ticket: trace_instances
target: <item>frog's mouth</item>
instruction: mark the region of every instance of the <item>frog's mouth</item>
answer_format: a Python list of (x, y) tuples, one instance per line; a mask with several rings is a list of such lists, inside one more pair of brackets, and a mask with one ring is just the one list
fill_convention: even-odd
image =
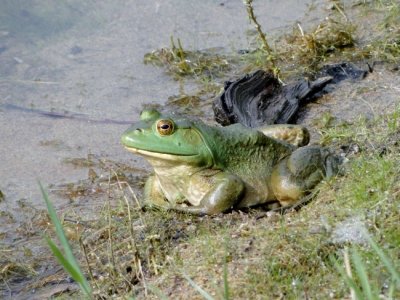
[(141, 155), (145, 157), (154, 158), (158, 158), (156, 159), (171, 161), (182, 160), (182, 158), (186, 158), (189, 159), (198, 156), (198, 154), (184, 154), (166, 153), (162, 153), (154, 151), (143, 150), (141, 149), (124, 146), (127, 150), (133, 153)]

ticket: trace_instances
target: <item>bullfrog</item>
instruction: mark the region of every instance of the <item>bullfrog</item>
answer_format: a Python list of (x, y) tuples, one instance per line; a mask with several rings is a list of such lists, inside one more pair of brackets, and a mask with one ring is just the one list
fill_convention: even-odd
[(310, 138), (307, 129), (299, 125), (273, 125), (252, 129), (236, 123), (225, 127), (212, 126), (200, 121), (172, 114), (165, 115), (156, 110), (151, 109), (141, 112), (140, 121), (134, 124), (122, 134), (121, 141), (126, 149), (145, 158), (154, 167), (154, 174), (147, 179), (144, 189), (143, 206), (184, 212), (200, 215), (216, 214), (230, 210), (260, 205), (276, 201), (283, 207), (296, 203), (322, 180), (335, 174), (338, 166), (337, 160), (329, 150), (316, 146), (305, 146)]

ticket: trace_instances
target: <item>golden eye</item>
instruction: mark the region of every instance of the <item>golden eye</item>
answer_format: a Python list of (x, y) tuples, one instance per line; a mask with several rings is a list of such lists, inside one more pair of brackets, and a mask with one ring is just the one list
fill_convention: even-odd
[(157, 130), (160, 135), (164, 136), (172, 134), (174, 130), (174, 123), (170, 120), (159, 120), (157, 123)]

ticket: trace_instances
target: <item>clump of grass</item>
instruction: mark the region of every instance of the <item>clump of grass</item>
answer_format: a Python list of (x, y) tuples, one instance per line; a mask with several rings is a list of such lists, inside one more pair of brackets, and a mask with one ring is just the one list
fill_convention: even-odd
[(343, 50), (344, 48), (353, 47), (355, 42), (354, 38), (355, 26), (348, 22), (339, 21), (332, 18), (326, 19), (315, 28), (306, 33), (298, 23), (294, 34), (288, 37), (288, 43), (294, 47), (290, 51), (292, 54), (294, 59), (301, 61), (303, 65), (311, 64), (315, 65), (320, 62), (325, 60), (327, 56), (331, 55), (335, 52)]
[(365, 14), (370, 15), (372, 13), (379, 16), (377, 25), (372, 34), (372, 39), (370, 35), (368, 35), (366, 43), (362, 46), (362, 50), (368, 55), (368, 57), (373, 59), (391, 63), (400, 63), (400, 3), (397, 1), (371, 1), (363, 4)]
[[(241, 56), (242, 62), (245, 64), (244, 71), (249, 72), (260, 68), (272, 71), (275, 75), (285, 79), (289, 77), (296, 77), (315, 73), (322, 65), (332, 61), (338, 60), (338, 57), (344, 58), (346, 54), (346, 50), (354, 50), (355, 44), (355, 31), (356, 27), (351, 23), (347, 21), (343, 22), (335, 17), (326, 19), (309, 31), (305, 31), (298, 23), (293, 30), (293, 33), (280, 38), (277, 42), (276, 50), (271, 54), (260, 48)], [(353, 57), (355, 52), (352, 52)]]
[(0, 253), (0, 277), (7, 288), (11, 295), (11, 290), (8, 283), (9, 279), (15, 280), (16, 279), (25, 278), (34, 276), (38, 274), (35, 270), (33, 266), (29, 264), (22, 260), (17, 259), (15, 256), (15, 249), (6, 249), (4, 246), (2, 249), (2, 253)]
[(257, 19), (254, 13), (253, 2), (253, 0), (245, 0), (244, 3), (246, 6), (248, 16), (251, 22), (253, 22), (257, 31), (259, 38), (262, 43), (262, 47), (271, 57), (273, 53), (273, 52), (267, 40), (265, 33), (262, 31), (261, 26), (257, 20)]
[(47, 235), (45, 238), (53, 254), (66, 271), (79, 285), (84, 295), (86, 295), (89, 299), (92, 295), (92, 291), (91, 287), (83, 273), (80, 267), (78, 262), (73, 253), (66, 236), (62, 225), (58, 217), (52, 204), (49, 199), (47, 194), (42, 185), (40, 183), (40, 187), (42, 194), (44, 200), (45, 200), (47, 207), (49, 216), (55, 228), (56, 234), (60, 242), (61, 246), (64, 251), (64, 255), (60, 249)]
[(261, 47), (260, 47), (251, 53), (252, 57), (256, 56), (259, 60), (261, 57), (261, 61), (257, 62), (264, 68), (270, 70), (279, 80), (280, 69), (276, 63), (276, 59), (277, 53), (272, 49), (267, 40), (266, 34), (263, 31), (255, 15), (253, 5), (253, 0), (245, 0), (244, 3), (246, 6), (246, 8), (249, 19), (254, 25), (258, 34), (259, 39), (261, 42)]
[(260, 52), (264, 54), (262, 57), (263, 57), (263, 62), (264, 68), (268, 62), (272, 64), (272, 69), (277, 69), (275, 63), (276, 58), (275, 56), (276, 54), (272, 49), (267, 40), (266, 34), (263, 31), (255, 15), (253, 5), (253, 0), (245, 0), (244, 3), (246, 6), (248, 16), (249, 20), (253, 23), (256, 29), (258, 36), (258, 38), (261, 42), (261, 47), (259, 47), (254, 51), (252, 52)]
[(177, 45), (174, 40), (171, 36), (171, 44), (170, 48), (163, 48), (153, 51), (144, 55), (144, 64), (151, 64), (164, 67), (171, 76), (177, 80), (186, 77), (198, 78), (201, 77), (212, 77), (210, 78), (218, 77), (226, 73), (230, 69), (230, 64), (227, 57), (214, 53), (211, 51), (190, 51), (184, 49), (179, 38), (177, 40)]

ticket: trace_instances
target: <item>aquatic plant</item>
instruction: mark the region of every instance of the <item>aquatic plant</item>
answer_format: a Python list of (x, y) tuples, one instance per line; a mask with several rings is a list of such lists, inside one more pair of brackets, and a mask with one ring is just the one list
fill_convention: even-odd
[(262, 48), (267, 52), (269, 56), (272, 56), (273, 54), (272, 48), (270, 46), (267, 40), (266, 35), (262, 30), (260, 25), (254, 13), (253, 2), (253, 0), (244, 0), (244, 3), (246, 6), (247, 11), (248, 15), (250, 21), (254, 23), (256, 29), (260, 40), (261, 40), (262, 44)]

